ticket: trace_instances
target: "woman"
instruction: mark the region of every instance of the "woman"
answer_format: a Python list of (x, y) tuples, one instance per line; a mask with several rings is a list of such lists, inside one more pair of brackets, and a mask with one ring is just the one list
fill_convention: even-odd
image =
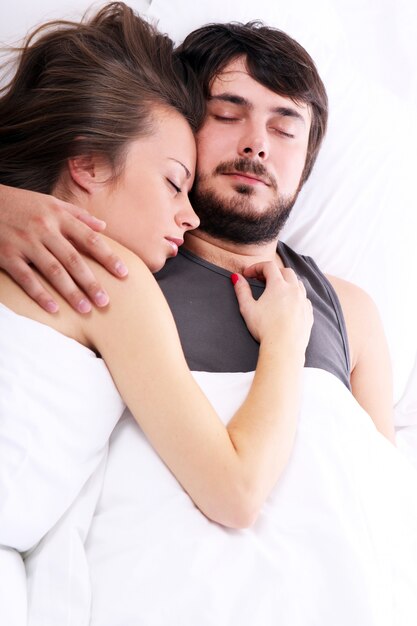
[[(184, 360), (172, 316), (150, 271), (160, 270), (168, 257), (175, 256), (186, 231), (199, 225), (188, 199), (195, 168), (195, 146), (192, 130), (198, 126), (202, 113), (201, 97), (190, 75), (186, 76), (172, 58), (172, 43), (120, 3), (111, 3), (90, 20), (80, 24), (60, 23), (38, 29), (22, 50), (16, 73), (0, 101), (0, 183), (53, 194), (82, 206), (107, 223), (107, 233), (114, 239), (113, 250), (129, 261), (128, 284), (106, 277), (100, 268), (95, 268), (111, 298), (111, 307), (80, 317), (57, 295), (61, 310), (54, 318), (41, 311), (4, 273), (0, 278), (2, 341), (1, 385), (2, 394), (0, 543), (22, 551), (32, 548), (65, 511), (102, 458), (107, 440), (123, 408), (117, 390), (159, 454), (206, 517), (233, 528), (250, 525), (287, 462), (294, 438), (304, 354), (312, 323), (311, 306), (292, 269), (280, 272), (272, 265), (253, 267), (252, 276), (266, 276), (266, 293), (255, 303), (242, 277), (234, 276), (241, 309), (250, 330), (262, 345), (257, 373), (249, 395), (226, 429), (193, 379)], [(115, 387), (99, 355), (106, 363)]]

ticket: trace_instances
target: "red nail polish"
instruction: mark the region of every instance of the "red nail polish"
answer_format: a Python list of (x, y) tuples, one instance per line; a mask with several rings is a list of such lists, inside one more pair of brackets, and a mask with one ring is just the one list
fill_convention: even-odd
[(236, 284), (239, 279), (239, 278), (238, 274), (235, 273), (231, 275), (231, 280), (234, 286)]

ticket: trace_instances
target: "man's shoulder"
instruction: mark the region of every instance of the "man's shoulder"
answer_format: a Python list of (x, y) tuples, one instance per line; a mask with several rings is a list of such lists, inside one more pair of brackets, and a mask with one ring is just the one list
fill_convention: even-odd
[(338, 296), (345, 320), (351, 355), (352, 369), (358, 361), (359, 357), (368, 342), (369, 336), (373, 335), (376, 328), (382, 328), (379, 313), (376, 304), (368, 293), (363, 289), (357, 285), (349, 281), (327, 274), (327, 278)]
[(376, 306), (375, 305), (370, 295), (363, 289), (357, 285), (349, 281), (333, 275), (325, 274), (326, 277), (336, 292), (342, 304), (358, 306), (362, 308), (365, 307), (371, 308)]
[(354, 283), (332, 275), (326, 275), (327, 278), (338, 296), (347, 324), (353, 323), (364, 330), (375, 321), (379, 316), (377, 307), (371, 296), (363, 289)]

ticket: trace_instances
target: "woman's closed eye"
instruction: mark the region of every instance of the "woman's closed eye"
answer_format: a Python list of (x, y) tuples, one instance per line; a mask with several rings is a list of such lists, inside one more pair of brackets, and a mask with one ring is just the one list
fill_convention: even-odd
[(181, 188), (173, 182), (170, 178), (166, 178), (167, 181), (171, 187), (172, 188), (174, 189), (176, 193), (181, 193)]

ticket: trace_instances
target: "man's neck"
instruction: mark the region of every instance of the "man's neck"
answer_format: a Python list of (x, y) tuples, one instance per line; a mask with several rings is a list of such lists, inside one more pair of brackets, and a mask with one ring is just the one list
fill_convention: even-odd
[(278, 260), (279, 264), (283, 265), (276, 252), (277, 240), (264, 244), (237, 244), (212, 237), (196, 229), (195, 231), (186, 233), (185, 237), (184, 248), (209, 262), (232, 272), (237, 272), (242, 273), (245, 268), (256, 263), (264, 261)]

